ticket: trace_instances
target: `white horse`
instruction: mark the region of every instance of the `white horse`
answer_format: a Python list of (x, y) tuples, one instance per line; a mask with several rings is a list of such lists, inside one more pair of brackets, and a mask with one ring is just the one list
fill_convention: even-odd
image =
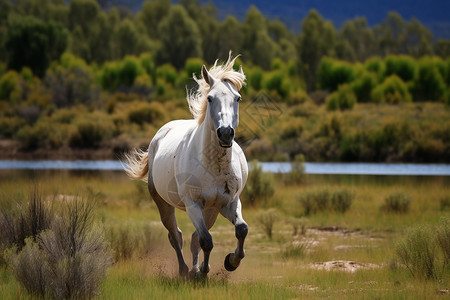
[[(248, 174), (247, 162), (242, 150), (234, 140), (235, 129), (238, 125), (238, 110), (241, 97), (239, 91), (244, 84), (245, 76), (240, 66), (239, 71), (232, 70), (236, 57), (232, 60), (231, 53), (225, 65), (217, 65), (217, 61), (209, 71), (203, 66), (201, 79), (194, 77), (199, 86), (197, 91), (189, 93), (187, 98), (190, 110), (195, 120), (175, 120), (164, 125), (156, 134), (150, 143), (147, 152), (137, 150), (125, 156), (124, 169), (132, 179), (141, 179), (148, 182), (148, 189), (158, 208), (162, 222), (169, 232), (169, 240), (176, 252), (179, 265), (179, 274), (184, 277), (207, 274), (210, 270), (209, 258), (213, 245), (212, 237), (208, 231), (213, 225), (219, 213), (235, 225), (235, 233), (238, 243), (236, 250), (226, 256), (224, 263), (226, 270), (233, 271), (239, 266), (241, 260), (245, 255), (243, 245), (249, 228), (242, 217), (240, 195), (245, 185)], [(193, 268), (189, 271), (182, 254), (182, 233), (177, 225), (174, 207), (186, 211), (196, 230), (192, 235), (191, 250), (193, 257)], [(198, 259), (200, 248), (204, 251), (204, 260), (199, 268)]]

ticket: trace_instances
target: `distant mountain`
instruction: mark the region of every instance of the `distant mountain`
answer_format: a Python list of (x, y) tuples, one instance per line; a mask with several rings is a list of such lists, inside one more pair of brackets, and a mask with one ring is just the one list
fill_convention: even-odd
[[(343, 1), (329, 0), (280, 0), (276, 1), (270, 0), (253, 1), (247, 0), (212, 0), (218, 9), (218, 16), (222, 20), (229, 14), (235, 15), (238, 19), (243, 20), (250, 6), (255, 5), (262, 13), (270, 18), (277, 18), (286, 23), (288, 27), (299, 33), (301, 26), (301, 20), (306, 16), (310, 9), (316, 9), (324, 18), (332, 21), (337, 29), (347, 20), (362, 16), (366, 17), (370, 26), (380, 23), (386, 16), (389, 11), (396, 11), (406, 20), (416, 17), (427, 27), (432, 31), (435, 38), (446, 38), (450, 39), (450, 0), (431, 0), (427, 1), (419, 0), (347, 0)], [(110, 4), (129, 7), (133, 11), (138, 11), (141, 7), (143, 0), (102, 0)], [(208, 1), (202, 0), (203, 3)]]

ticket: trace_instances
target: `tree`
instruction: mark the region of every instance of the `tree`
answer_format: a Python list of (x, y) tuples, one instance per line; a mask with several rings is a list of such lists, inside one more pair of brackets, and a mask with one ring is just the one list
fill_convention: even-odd
[(217, 56), (220, 57), (226, 57), (230, 49), (234, 53), (238, 54), (241, 50), (244, 39), (244, 34), (242, 29), (242, 25), (239, 22), (234, 16), (228, 15), (222, 24), (219, 25), (218, 34), (221, 36), (218, 40), (218, 48), (219, 50)]
[(378, 53), (382, 56), (399, 53), (399, 42), (405, 34), (407, 29), (407, 22), (396, 12), (390, 12), (388, 13), (387, 17), (383, 20), (381, 24), (376, 26), (374, 30), (375, 35), (378, 46)]
[(159, 38), (158, 25), (168, 14), (171, 7), (171, 0), (151, 0), (153, 1), (146, 0), (142, 5), (142, 9), (138, 14), (138, 18), (144, 25), (149, 37), (155, 39)]
[(431, 32), (426, 28), (414, 17), (407, 25), (405, 34), (402, 37), (400, 41), (400, 52), (402, 53), (411, 55), (415, 57), (419, 57), (431, 54), (432, 51), (431, 46), (433, 38)]
[[(357, 18), (353, 20), (349, 20), (345, 22), (339, 33), (339, 39), (340, 39), (348, 43), (348, 46), (357, 61), (364, 61), (368, 58), (374, 55), (375, 45), (375, 37), (373, 32), (368, 26), (367, 21), (365, 17)], [(345, 59), (345, 57), (338, 57), (342, 59)]]
[(41, 77), (45, 74), (45, 72), (51, 61), (59, 58), (66, 48), (68, 43), (68, 31), (61, 25), (51, 22), (46, 23), (33, 17), (25, 17), (23, 18), (16, 18), (10, 25), (7, 32), (6, 42), (6, 46), (8, 58), (8, 67), (20, 71), (22, 67), (27, 66), (37, 75)]
[(320, 14), (315, 10), (311, 10), (302, 23), (302, 31), (298, 38), (297, 49), (300, 65), (299, 67), (307, 83), (307, 90), (310, 91), (315, 90), (317, 79), (317, 72), (320, 61), (323, 56), (328, 56), (333, 57), (336, 40), (336, 35), (334, 27), (332, 23), (328, 21), (324, 21)]
[(186, 60), (190, 57), (202, 57), (201, 45), (202, 39), (198, 28), (196, 24), (188, 15), (185, 9), (180, 5), (175, 5), (171, 7), (168, 15), (161, 22), (158, 28), (162, 48), (158, 55), (160, 62), (171, 62), (177, 69), (181, 69), (184, 65)]
[(258, 65), (265, 69), (269, 69), (278, 47), (268, 34), (267, 27), (267, 20), (255, 6), (251, 6), (247, 13), (244, 25), (244, 37), (243, 50), (245, 58), (250, 60), (253, 64)]
[(445, 58), (450, 57), (450, 40), (442, 39), (438, 39), (435, 44), (434, 46), (434, 50), (435, 54), (445, 59)]

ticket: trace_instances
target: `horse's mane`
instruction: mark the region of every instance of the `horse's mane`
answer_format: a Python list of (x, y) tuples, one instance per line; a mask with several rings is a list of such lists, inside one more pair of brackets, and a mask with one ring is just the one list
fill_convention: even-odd
[[(194, 118), (200, 124), (204, 121), (207, 109), (207, 95), (210, 89), (209, 85), (204, 78), (197, 78), (194, 73), (193, 77), (198, 85), (198, 89), (195, 91), (191, 91), (187, 93), (187, 99), (189, 106), (190, 111)], [(210, 75), (219, 80), (227, 81), (234, 85), (238, 91), (240, 90), (245, 83), (245, 75), (233, 69), (234, 63), (238, 56), (232, 58), (230, 51), (228, 59), (223, 65), (218, 65), (218, 60), (216, 60), (213, 66), (209, 70)]]

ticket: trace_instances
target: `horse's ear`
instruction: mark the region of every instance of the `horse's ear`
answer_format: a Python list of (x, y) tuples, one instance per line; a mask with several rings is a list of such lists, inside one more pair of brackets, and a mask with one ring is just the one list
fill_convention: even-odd
[(203, 78), (209, 86), (212, 86), (214, 83), (214, 79), (209, 73), (205, 65), (203, 65), (202, 68), (202, 76)]
[(241, 64), (239, 67), (239, 73), (243, 75), (244, 75), (243, 69)]

